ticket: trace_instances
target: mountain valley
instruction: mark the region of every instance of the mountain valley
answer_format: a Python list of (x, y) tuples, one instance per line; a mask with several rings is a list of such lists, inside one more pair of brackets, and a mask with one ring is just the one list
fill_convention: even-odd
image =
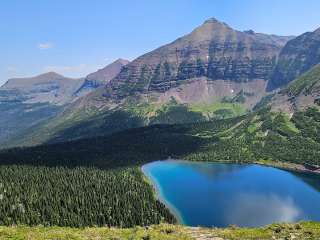
[[(63, 239), (161, 239), (318, 239), (320, 235), (319, 222), (296, 222), (295, 218), (304, 221), (318, 221), (296, 206), (297, 201), (288, 195), (281, 199), (268, 184), (272, 184), (261, 169), (273, 169), (274, 183), (281, 174), (286, 174), (286, 190), (290, 193), (303, 189), (300, 199), (317, 218), (317, 204), (312, 205), (311, 200), (320, 196), (320, 29), (297, 36), (281, 36), (236, 30), (215, 18), (210, 18), (194, 30), (170, 43), (142, 55), (132, 61), (120, 59), (80, 79), (67, 78), (53, 71), (30, 78), (10, 78), (0, 89), (0, 234), (0, 239)], [(199, 182), (205, 184), (204, 179), (215, 182), (214, 196), (221, 200), (221, 208), (226, 208), (227, 201), (232, 202), (231, 195), (224, 195), (230, 188), (231, 179), (222, 180), (228, 169), (240, 179), (246, 180), (247, 187), (238, 182), (242, 189), (237, 189), (249, 213), (255, 203), (249, 196), (256, 195), (256, 202), (262, 203), (267, 224), (272, 223), (270, 208), (276, 213), (285, 213), (278, 218), (284, 223), (255, 228), (242, 228), (232, 225), (224, 229), (198, 227), (184, 226), (173, 204), (163, 201), (159, 196), (165, 192), (156, 181), (152, 183), (143, 170), (144, 164), (165, 160), (183, 160), (189, 163), (220, 163), (220, 171), (214, 166), (207, 168), (199, 165)], [(190, 191), (197, 187), (190, 179), (181, 180), (181, 171), (174, 169), (179, 173), (173, 176), (174, 180)], [(254, 187), (261, 187), (265, 191), (259, 196)], [(205, 187), (199, 190), (204, 196), (209, 193)], [(166, 174), (163, 182), (173, 186)], [(264, 181), (253, 184), (256, 175)], [(194, 174), (187, 165), (184, 171), (188, 174)], [(237, 175), (235, 168), (241, 169), (241, 175)], [(201, 202), (199, 193), (194, 200)], [(200, 214), (194, 208), (191, 213)], [(290, 186), (291, 180), (297, 186)], [(257, 170), (250, 172), (250, 167)]]

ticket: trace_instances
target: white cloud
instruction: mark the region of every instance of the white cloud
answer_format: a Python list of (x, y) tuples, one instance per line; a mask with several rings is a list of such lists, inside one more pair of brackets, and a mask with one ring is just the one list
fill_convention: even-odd
[(295, 204), (294, 200), (290, 197), (284, 197), (272, 194), (240, 193), (230, 202), (230, 206), (227, 208), (228, 212), (226, 215), (226, 219), (228, 223), (235, 224), (239, 226), (255, 227), (270, 224), (274, 222), (294, 222), (300, 219), (301, 216), (303, 216), (303, 212)]
[(38, 47), (40, 50), (44, 50), (53, 48), (54, 45), (53, 44), (49, 42), (44, 42), (46, 43), (40, 43), (39, 42)]

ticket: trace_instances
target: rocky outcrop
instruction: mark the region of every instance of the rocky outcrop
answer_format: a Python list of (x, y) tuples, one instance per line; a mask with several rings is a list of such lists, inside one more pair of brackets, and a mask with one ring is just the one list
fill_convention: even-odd
[(285, 88), (276, 94), (274, 96), (271, 100), (271, 106), (274, 111), (278, 111), (292, 113), (296, 111), (304, 110), (312, 106), (320, 106), (320, 63), (310, 70), (293, 81)]
[(93, 90), (103, 85), (105, 85), (109, 82), (115, 77), (119, 74), (123, 66), (127, 65), (129, 62), (128, 60), (122, 59), (121, 58), (101, 69), (95, 72), (90, 74), (86, 77), (84, 82), (78, 90), (74, 93), (78, 96), (83, 96), (87, 94)]
[(159, 48), (138, 58), (123, 68), (119, 75), (110, 82), (107, 86), (104, 96), (116, 99), (120, 99), (132, 94), (140, 93), (144, 93), (152, 91), (164, 92), (179, 85), (188, 79), (206, 77), (208, 81), (223, 80), (227, 80), (240, 83), (245, 83), (253, 81), (257, 79), (268, 80), (271, 75), (281, 49), (290, 37), (281, 37), (256, 33), (252, 31), (241, 32), (233, 29), (226, 24), (218, 21), (213, 18), (208, 20), (202, 25), (189, 34), (183, 37), (178, 39), (172, 43)]
[(277, 65), (270, 81), (268, 85), (268, 90), (273, 90), (280, 87), (284, 86), (299, 76), (307, 71), (320, 62), (320, 28), (313, 32), (308, 32), (288, 42), (282, 50), (279, 56), (279, 59)]

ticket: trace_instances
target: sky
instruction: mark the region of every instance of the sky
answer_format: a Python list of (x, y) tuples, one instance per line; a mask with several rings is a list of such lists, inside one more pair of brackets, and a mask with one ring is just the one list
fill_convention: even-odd
[(69, 77), (82, 77), (101, 68), (119, 58), (132, 60), (141, 55), (188, 33), (201, 24), (208, 18), (214, 17), (238, 30), (252, 30), (259, 32), (282, 35), (299, 35), (305, 32), (314, 30), (320, 26), (320, 0), (314, 0), (26, 0), (1, 0), (0, 5), (0, 86), (9, 78), (18, 77), (28, 77), (50, 71), (54, 71)]

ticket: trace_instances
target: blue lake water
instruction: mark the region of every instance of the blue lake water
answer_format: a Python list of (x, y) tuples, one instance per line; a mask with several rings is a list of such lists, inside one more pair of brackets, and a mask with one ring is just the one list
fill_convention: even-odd
[(264, 166), (254, 165), (207, 163), (180, 161), (157, 161), (143, 166), (142, 170), (152, 182), (157, 191), (159, 199), (166, 204), (179, 220), (183, 224), (191, 226), (209, 226), (224, 227), (234, 224), (238, 226), (249, 227), (260, 226), (276, 222), (294, 222), (302, 220), (311, 220), (320, 221), (320, 177), (315, 175), (295, 173)]

